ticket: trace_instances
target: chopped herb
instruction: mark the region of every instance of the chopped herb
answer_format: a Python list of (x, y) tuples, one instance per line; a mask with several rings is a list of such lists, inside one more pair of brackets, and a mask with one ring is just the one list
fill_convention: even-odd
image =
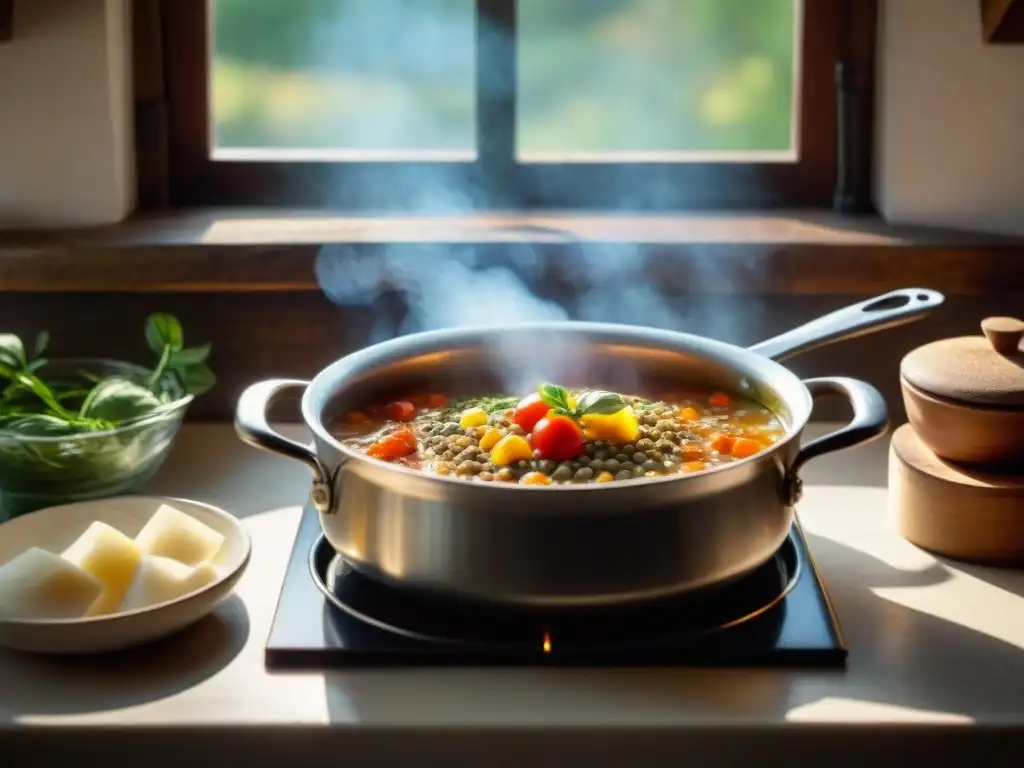
[(491, 395), (489, 396), (474, 396), (453, 399), (439, 414), (439, 418), (443, 421), (458, 421), (458, 417), (462, 412), (471, 408), (481, 408), (490, 415), (500, 413), (512, 408), (519, 402), (519, 398), (509, 396)]

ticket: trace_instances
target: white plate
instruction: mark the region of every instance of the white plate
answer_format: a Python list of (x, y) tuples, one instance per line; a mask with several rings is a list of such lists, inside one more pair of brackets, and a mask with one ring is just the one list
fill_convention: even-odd
[(140, 496), (123, 496), (51, 507), (21, 516), (0, 525), (0, 563), (5, 563), (33, 546), (59, 553), (65, 550), (95, 521), (102, 521), (133, 538), (162, 504), (169, 504), (225, 536), (222, 547), (213, 561), (220, 573), (219, 578), (202, 589), (172, 601), (133, 611), (88, 618), (64, 620), (22, 620), (0, 619), (0, 646), (18, 650), (52, 654), (83, 654), (118, 650), (155, 640), (173, 633), (199, 620), (214, 610), (231, 592), (248, 565), (251, 551), (250, 538), (237, 519), (223, 510), (208, 505), (176, 498)]

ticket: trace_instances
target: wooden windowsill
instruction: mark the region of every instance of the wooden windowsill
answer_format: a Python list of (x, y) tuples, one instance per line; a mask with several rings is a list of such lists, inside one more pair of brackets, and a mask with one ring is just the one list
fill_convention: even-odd
[[(490, 213), (453, 217), (345, 216), (306, 211), (244, 210), (186, 211), (135, 217), (119, 225), (86, 229), (0, 233), (0, 290), (19, 292), (142, 291), (169, 292), (209, 291), (262, 292), (318, 290), (313, 263), (324, 246), (340, 246), (336, 252), (362, 248), (405, 247), (424, 250), (424, 258), (437, 257), (432, 246), (471, 247), (498, 252), (531, 247), (542, 257), (565, 261), (579, 248), (631, 249), (667, 288), (684, 292), (770, 293), (873, 293), (902, 285), (923, 284), (954, 294), (1024, 291), (1024, 239), (927, 228), (889, 226), (876, 217), (846, 217), (819, 211), (775, 211), (768, 213), (661, 215), (550, 213)], [(700, 281), (688, 267), (714, 257), (724, 279)]]
[(876, 216), (843, 216), (829, 212), (810, 210), (680, 215), (542, 212), (469, 214), (458, 216), (350, 216), (326, 214), (322, 211), (246, 209), (201, 209), (132, 217), (122, 224), (82, 229), (0, 232), (0, 253), (18, 249), (186, 245), (246, 246), (369, 243), (565, 243), (583, 241), (684, 245), (729, 244), (851, 246), (1024, 245), (1024, 239), (931, 228), (889, 226)]

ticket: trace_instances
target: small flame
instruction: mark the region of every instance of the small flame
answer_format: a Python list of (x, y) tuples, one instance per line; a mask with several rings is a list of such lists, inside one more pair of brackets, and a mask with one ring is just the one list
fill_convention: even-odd
[(550, 633), (545, 631), (543, 638), (542, 647), (544, 653), (550, 653), (552, 647)]

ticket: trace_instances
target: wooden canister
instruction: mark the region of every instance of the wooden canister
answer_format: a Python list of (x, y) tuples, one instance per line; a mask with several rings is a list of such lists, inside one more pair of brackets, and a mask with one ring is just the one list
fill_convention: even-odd
[(889, 462), (889, 489), (890, 511), (900, 535), (924, 549), (960, 560), (989, 564), (1010, 565), (1024, 564), (1024, 467), (1021, 474), (987, 472), (941, 459), (924, 444), (910, 425), (906, 424), (897, 429), (891, 440)]

